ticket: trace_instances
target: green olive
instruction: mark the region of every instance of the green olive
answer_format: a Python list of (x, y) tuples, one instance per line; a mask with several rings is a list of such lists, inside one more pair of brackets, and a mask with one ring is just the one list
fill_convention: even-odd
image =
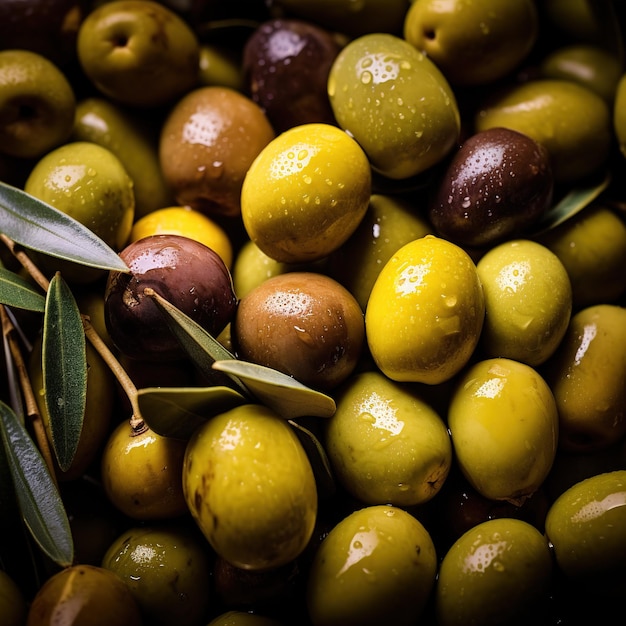
[(573, 183), (584, 177), (598, 172), (609, 156), (613, 135), (610, 108), (600, 96), (586, 87), (572, 81), (560, 79), (537, 79), (510, 86), (501, 91), (489, 94), (477, 111), (474, 122), (477, 131), (498, 127), (510, 128), (527, 135), (546, 147), (551, 156), (554, 181), (558, 184)]
[(537, 240), (548, 248), (560, 259), (568, 273), (572, 289), (573, 311), (589, 306), (614, 302), (626, 292), (626, 274), (624, 270), (626, 263), (626, 222), (616, 212), (600, 203), (596, 203), (570, 218), (557, 227), (538, 237)]
[(372, 33), (353, 40), (342, 49), (331, 67), (328, 82), (328, 92), (335, 117), (339, 125), (361, 145), (375, 170), (391, 179), (404, 179), (423, 172), (441, 161), (456, 144), (460, 133), (460, 115), (456, 99), (448, 81), (432, 61), (404, 39), (385, 33)]
[(511, 359), (494, 358), (476, 362), (461, 376), (451, 399), (448, 415), (448, 423), (458, 466), (469, 482), (481, 495), (494, 500), (505, 500), (520, 504), (537, 491), (547, 476), (553, 463), (557, 451), (558, 419), (556, 402), (548, 384), (536, 370), (530, 366)]
[(515, 240), (498, 245), (487, 252), (477, 263), (477, 269), (485, 295), (486, 311), (481, 343), (487, 357), (504, 357), (517, 360), (535, 367), (546, 361), (558, 347), (568, 327), (572, 308), (572, 291), (567, 271), (557, 256), (543, 245), (529, 240)]
[(112, 542), (103, 557), (102, 567), (118, 575), (128, 587), (138, 604), (146, 621), (155, 626), (168, 626), (175, 624), (182, 626), (194, 626), (200, 623), (207, 613), (210, 597), (208, 591), (211, 571), (208, 547), (202, 536), (197, 534), (183, 522), (158, 525), (136, 526), (127, 529)]
[(307, 603), (312, 626), (342, 626), (348, 624), (363, 626), (378, 626), (387, 622), (396, 626), (408, 626), (418, 623), (434, 586), (437, 567), (437, 556), (432, 538), (421, 522), (404, 510), (384, 505), (364, 507), (349, 515), (332, 528), (316, 552), (309, 576), (307, 591)]
[(406, 40), (428, 56), (438, 67), (452, 84), (479, 85), (490, 83), (507, 75), (527, 57), (537, 40), (539, 26), (537, 10), (533, 0), (470, 0), (446, 2), (435, 0), (415, 0), (406, 15), (404, 25), (404, 35)]
[(307, 456), (298, 438), (286, 421), (265, 406), (247, 404), (214, 417), (198, 429), (187, 445), (183, 470), (183, 487), (189, 510), (210, 543), (218, 554), (238, 568), (256, 570), (269, 570), (290, 562), (303, 551), (312, 535), (317, 511), (317, 495), (315, 479)]
[(25, 596), (13, 578), (3, 570), (0, 569), (0, 622), (5, 626), (24, 626), (27, 614), (27, 605)]
[(512, 518), (496, 518), (478, 524), (464, 533), (448, 550), (440, 565), (435, 597), (436, 611), (439, 626), (465, 626), (469, 624), (478, 624), (484, 626), (526, 625), (550, 589), (552, 569), (552, 558), (548, 542), (539, 530), (527, 522)]
[(328, 258), (328, 272), (353, 294), (364, 311), (374, 283), (382, 268), (395, 252), (404, 245), (427, 234), (433, 234), (433, 228), (416, 207), (407, 200), (397, 196), (374, 194), (370, 197), (368, 210), (353, 235)]
[(546, 364), (545, 375), (554, 395), (558, 409), (560, 426), (559, 443), (562, 448), (569, 451), (588, 452), (605, 448), (620, 440), (626, 433), (626, 417), (624, 413), (626, 398), (626, 310), (618, 305), (601, 304), (584, 308), (573, 316), (563, 341), (553, 356)]
[(40, 158), (48, 152), (67, 141), (71, 133), (76, 103), (74, 91), (65, 74), (47, 58), (39, 54), (26, 50), (0, 50), (0, 152), (13, 157), (24, 158)]
[(604, 587), (607, 592), (612, 588), (621, 589), (626, 579), (626, 566), (624, 559), (626, 548), (626, 470), (622, 469), (593, 476), (576, 483), (557, 498), (548, 511), (545, 524), (545, 532), (553, 546), (558, 568), (570, 579), (597, 587)]
[(612, 111), (613, 115), (613, 129), (621, 152), (626, 158), (626, 73), (623, 73), (618, 82)]
[(366, 504), (392, 504), (402, 506), (418, 505), (430, 500), (438, 493), (447, 477), (452, 463), (452, 448), (446, 425), (441, 418), (413, 389), (391, 381), (378, 371), (360, 373), (350, 378), (338, 394), (336, 412), (327, 423), (325, 442), (330, 461), (338, 477), (351, 494)]
[(571, 80), (584, 86), (601, 96), (612, 107), (616, 91), (622, 72), (622, 67), (618, 57), (602, 47), (586, 44), (573, 44), (558, 48), (546, 56), (541, 63), (540, 68), (541, 75), (546, 78)]
[(130, 113), (117, 104), (100, 97), (87, 97), (78, 102), (76, 106), (76, 115), (72, 137), (76, 141), (89, 141), (107, 148), (118, 157), (132, 180), (135, 199), (135, 219), (155, 210), (169, 206), (173, 201), (170, 191), (164, 181), (159, 162), (157, 143), (142, 125), (137, 116)]

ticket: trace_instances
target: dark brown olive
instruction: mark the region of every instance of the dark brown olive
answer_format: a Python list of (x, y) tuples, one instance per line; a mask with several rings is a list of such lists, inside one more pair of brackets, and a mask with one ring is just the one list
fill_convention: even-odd
[(429, 204), (429, 217), (435, 229), (439, 235), (461, 246), (480, 247), (487, 246), (524, 233), (550, 205), (553, 195), (554, 180), (548, 152), (542, 145), (524, 134), (506, 128), (494, 128), (475, 133), (464, 142), (453, 156), (436, 187)]
[(231, 275), (220, 256), (210, 248), (192, 239), (177, 235), (153, 235), (129, 244), (120, 254), (130, 269), (130, 273), (110, 272), (105, 291), (105, 320), (110, 337), (120, 352), (130, 358), (164, 360), (180, 359), (184, 353), (177, 339), (169, 329), (165, 317), (151, 297), (144, 293), (145, 288), (150, 288), (179, 309), (214, 336), (218, 335), (230, 321), (236, 309), (237, 300), (233, 290)]
[(335, 387), (349, 376), (356, 366), (364, 344), (364, 317), (359, 304), (349, 291), (328, 276), (311, 272), (291, 272), (269, 278), (242, 298), (231, 327), (231, 333), (239, 358), (276, 369), (315, 389), (327, 390)]
[(328, 75), (333, 62), (341, 48), (337, 39), (327, 31), (316, 25), (295, 19), (273, 19), (260, 25), (246, 43), (243, 56), (243, 68), (251, 97), (265, 112), (275, 130), (281, 132), (297, 125), (316, 122), (334, 124), (335, 122), (327, 92)]

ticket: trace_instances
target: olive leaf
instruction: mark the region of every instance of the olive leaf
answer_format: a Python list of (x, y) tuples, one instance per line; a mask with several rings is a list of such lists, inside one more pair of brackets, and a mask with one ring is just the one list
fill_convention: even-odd
[(286, 419), (308, 416), (323, 417), (330, 417), (335, 413), (336, 407), (335, 402), (331, 397), (310, 388), (301, 383), (292, 377), (271, 368), (253, 363), (237, 360), (214, 361), (213, 368), (239, 378), (252, 393), (264, 404)]
[(314, 473), (318, 490), (321, 496), (325, 497), (333, 495), (336, 489), (334, 475), (326, 451), (316, 436), (311, 431), (300, 424), (292, 420), (287, 420), (294, 430), (307, 454)]
[(15, 414), (4, 402), (0, 401), (0, 433), (9, 468), (22, 516), (33, 538), (45, 554), (57, 564), (63, 567), (71, 565), (74, 558), (74, 547), (70, 524), (58, 491), (40, 453), (28, 433)]
[(87, 371), (85, 334), (79, 309), (72, 292), (58, 272), (51, 280), (47, 295), (43, 329), (42, 350), (42, 365), (45, 399), (50, 422), (52, 444), (60, 469), (66, 471), (70, 466), (75, 454), (81, 434), (86, 403)]
[(138, 403), (142, 416), (152, 431), (160, 435), (185, 440), (189, 439), (195, 430), (213, 416), (249, 402), (249, 400), (230, 387), (219, 386), (196, 388), (145, 388), (138, 391)]
[(131, 271), (118, 254), (88, 228), (67, 214), (13, 186), (0, 182), (0, 231), (17, 243), (26, 248), (91, 267), (126, 272)]
[(606, 173), (601, 180), (584, 187), (571, 189), (568, 193), (563, 196), (557, 204), (543, 214), (533, 228), (531, 235), (537, 235), (542, 234), (551, 229), (555, 228), (581, 211), (599, 197), (607, 188), (610, 183), (611, 178), (609, 173)]
[(0, 267), (0, 304), (4, 304), (10, 306), (36, 312), (43, 312), (45, 308), (45, 297), (41, 292), (37, 290), (27, 281), (17, 274), (5, 268)]
[[(163, 314), (171, 331), (176, 337), (188, 356), (205, 376), (211, 378), (214, 373), (212, 366), (216, 360), (236, 359), (233, 355), (206, 330), (152, 289), (148, 288), (144, 292), (146, 296), (151, 297)], [(247, 388), (235, 377), (227, 375), (220, 382), (226, 385), (231, 386), (244, 396), (249, 396)]]

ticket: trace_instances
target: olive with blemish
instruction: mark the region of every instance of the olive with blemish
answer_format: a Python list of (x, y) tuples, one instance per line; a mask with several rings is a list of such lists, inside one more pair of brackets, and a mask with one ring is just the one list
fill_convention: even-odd
[(233, 337), (238, 355), (241, 359), (276, 369), (295, 378), (302, 383), (317, 389), (329, 390), (344, 381), (354, 371), (362, 350), (365, 332), (363, 312), (353, 295), (335, 280), (327, 276), (313, 272), (290, 272), (277, 275), (266, 280), (241, 299), (232, 325)]
[(174, 334), (169, 330), (165, 316), (144, 289), (149, 288), (186, 314), (211, 334), (217, 336), (231, 320), (236, 310), (237, 301), (233, 288), (231, 275), (220, 256), (212, 249), (192, 239), (177, 235), (153, 235), (129, 244), (120, 254), (130, 269), (130, 273), (110, 272), (105, 291), (105, 320), (110, 337), (121, 353), (131, 358), (169, 360), (183, 357), (184, 353)]
[(331, 66), (341, 47), (336, 37), (317, 25), (294, 19), (274, 19), (261, 24), (247, 41), (243, 53), (243, 70), (251, 97), (265, 112), (276, 131), (281, 132), (296, 125), (319, 122), (333, 124), (334, 119), (327, 92), (327, 81)]
[(436, 186), (429, 204), (429, 218), (440, 235), (460, 245), (475, 247), (486, 246), (523, 233), (532, 224), (549, 208), (553, 195), (553, 177), (549, 153), (546, 148), (527, 135), (507, 128), (493, 128), (476, 133), (468, 138), (455, 153)]

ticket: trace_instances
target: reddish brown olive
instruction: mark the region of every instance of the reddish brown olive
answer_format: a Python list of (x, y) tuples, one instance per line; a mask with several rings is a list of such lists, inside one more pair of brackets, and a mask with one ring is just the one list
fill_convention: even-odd
[(267, 279), (241, 299), (231, 330), (238, 358), (276, 369), (315, 389), (328, 390), (335, 387), (349, 376), (356, 366), (364, 344), (364, 317), (359, 304), (349, 291), (328, 276), (311, 272), (290, 272)]
[(552, 200), (554, 183), (549, 154), (544, 146), (524, 134), (505, 128), (494, 128), (473, 134), (464, 142), (453, 156), (435, 188), (429, 206), (429, 217), (438, 234), (461, 246), (480, 247), (491, 245), (511, 237), (522, 235), (549, 207)]
[(129, 244), (120, 254), (130, 269), (130, 273), (110, 272), (105, 291), (105, 321), (110, 337), (120, 352), (128, 357), (138, 359), (170, 360), (184, 357), (184, 351), (175, 336), (169, 329), (166, 318), (151, 297), (144, 292), (148, 287), (179, 309), (214, 336), (218, 335), (230, 321), (236, 309), (237, 300), (233, 290), (231, 275), (220, 256), (210, 248), (192, 239), (177, 235), (153, 235)]

